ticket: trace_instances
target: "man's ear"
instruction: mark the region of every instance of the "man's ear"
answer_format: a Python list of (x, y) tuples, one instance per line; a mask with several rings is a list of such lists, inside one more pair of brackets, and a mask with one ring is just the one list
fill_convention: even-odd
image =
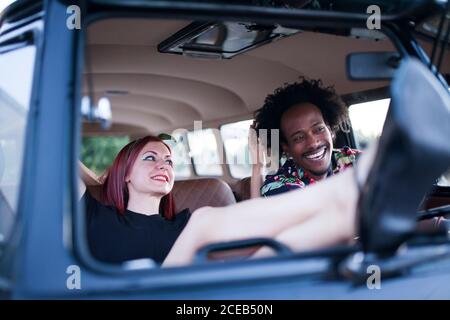
[(334, 130), (332, 130), (327, 124), (327, 126), (330, 131), (333, 143), (334, 141), (335, 143), (336, 138), (336, 134)]

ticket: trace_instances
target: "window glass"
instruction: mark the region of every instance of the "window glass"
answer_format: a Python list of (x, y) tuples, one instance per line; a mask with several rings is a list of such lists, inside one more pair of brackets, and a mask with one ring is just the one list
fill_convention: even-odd
[(223, 174), (219, 154), (216, 137), (212, 129), (204, 129), (202, 130), (198, 130), (192, 131), (187, 134), (190, 152), (190, 156), (193, 160), (195, 171), (197, 175), (214, 176), (219, 176)]
[(82, 163), (99, 176), (103, 174), (106, 169), (110, 166), (118, 153), (131, 139), (127, 136), (90, 136), (86, 137), (83, 137), (82, 141), (81, 156)]
[(20, 185), (22, 174), (22, 167), (25, 149), (25, 136), (27, 125), (28, 114), (30, 109), (30, 100), (32, 89), (33, 73), (35, 60), (36, 50), (35, 46), (27, 46), (16, 50), (0, 53), (0, 243), (9, 237), (9, 233), (13, 224), (18, 205)]
[(364, 149), (372, 142), (381, 135), (382, 130), (386, 117), (390, 101), (390, 99), (384, 99), (380, 100), (372, 101), (369, 102), (351, 105), (349, 108), (349, 114), (351, 123), (353, 130), (357, 148)]
[(225, 149), (227, 163), (229, 167), (232, 177), (237, 178), (243, 178), (251, 175), (251, 169), (248, 146), (248, 138), (249, 128), (253, 121), (254, 120), (244, 120), (246, 121), (241, 121), (224, 125), (220, 127), (221, 135)]

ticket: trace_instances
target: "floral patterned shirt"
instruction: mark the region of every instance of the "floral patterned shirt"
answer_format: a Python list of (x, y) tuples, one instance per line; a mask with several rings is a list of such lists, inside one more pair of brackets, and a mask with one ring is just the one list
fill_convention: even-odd
[[(270, 196), (286, 192), (295, 189), (300, 189), (304, 188), (308, 185), (315, 183), (314, 179), (308, 176), (308, 173), (301, 168), (297, 168), (293, 159), (288, 159), (278, 170), (274, 175), (267, 175), (265, 180), (260, 190), (262, 196)], [(348, 167), (351, 167), (361, 152), (361, 151), (344, 147), (345, 148), (333, 150), (331, 164), (328, 170), (327, 177), (343, 171)]]

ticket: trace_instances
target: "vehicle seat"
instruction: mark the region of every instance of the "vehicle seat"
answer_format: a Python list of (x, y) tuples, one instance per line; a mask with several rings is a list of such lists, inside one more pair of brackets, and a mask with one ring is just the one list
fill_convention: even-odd
[(193, 212), (197, 209), (205, 206), (218, 207), (227, 206), (236, 203), (234, 195), (229, 185), (220, 179), (216, 178), (207, 178), (205, 179), (196, 179), (192, 180), (176, 181), (172, 192), (174, 197), (175, 203), (177, 210), (188, 208)]
[(251, 177), (247, 177), (240, 180), (234, 184), (233, 188), (234, 194), (235, 192), (236, 200), (237, 202), (244, 201), (250, 199), (250, 185)]
[[(208, 178), (206, 179), (199, 179), (180, 181), (175, 181), (172, 192), (177, 210), (178, 211), (188, 207), (192, 213), (197, 209), (206, 206), (217, 207), (221, 207), (236, 203), (234, 195), (227, 183), (217, 178)], [(102, 185), (94, 184), (96, 185), (87, 185), (87, 189), (94, 198), (99, 199)]]

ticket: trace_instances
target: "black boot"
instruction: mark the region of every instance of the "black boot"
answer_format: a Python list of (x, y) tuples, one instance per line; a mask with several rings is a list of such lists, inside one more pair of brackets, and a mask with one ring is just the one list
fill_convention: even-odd
[(409, 58), (403, 61), (391, 85), (391, 103), (374, 162), (359, 199), (359, 233), (364, 251), (385, 254), (393, 253), (415, 230), (417, 221), (416, 211), (423, 197), (439, 176), (450, 167), (450, 93), (427, 68), (416, 59)]

